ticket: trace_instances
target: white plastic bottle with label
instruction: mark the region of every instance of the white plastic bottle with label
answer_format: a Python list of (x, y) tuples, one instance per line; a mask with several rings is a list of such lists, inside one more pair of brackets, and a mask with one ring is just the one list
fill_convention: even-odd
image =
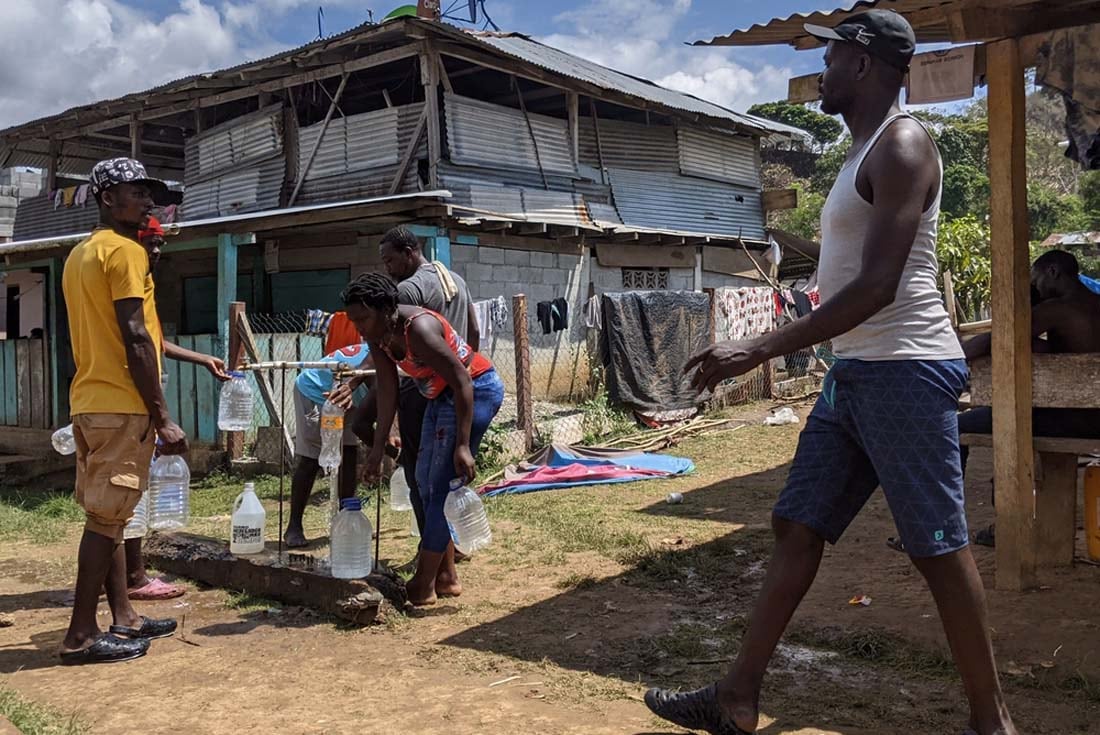
[(488, 546), (492, 540), (491, 531), (484, 506), (479, 496), (464, 484), (459, 478), (451, 482), (451, 490), (446, 497), (444, 505), (444, 514), (450, 526), (451, 534), (456, 546), (466, 554), (470, 554)]
[(245, 483), (244, 491), (235, 499), (231, 519), (230, 552), (236, 555), (256, 554), (262, 552), (265, 545), (266, 511), (255, 493), (254, 483)]
[(320, 422), (321, 448), (318, 459), (318, 463), (327, 473), (339, 468), (342, 459), (344, 422), (344, 410), (326, 399), (321, 411)]

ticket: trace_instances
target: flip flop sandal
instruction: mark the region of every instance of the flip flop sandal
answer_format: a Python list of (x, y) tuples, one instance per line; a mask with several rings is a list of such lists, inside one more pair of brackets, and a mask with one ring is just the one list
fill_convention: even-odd
[(167, 583), (159, 578), (153, 578), (150, 582), (138, 588), (128, 591), (128, 599), (136, 601), (155, 601), (173, 599), (184, 595), (186, 591), (184, 587)]
[(704, 731), (713, 735), (752, 735), (737, 726), (722, 713), (717, 700), (717, 683), (694, 691), (678, 693), (654, 688), (647, 691), (644, 698), (646, 704), (652, 712), (662, 718), (686, 729)]
[(114, 625), (110, 626), (109, 632), (117, 636), (123, 636), (129, 639), (151, 640), (169, 637), (174, 633), (177, 627), (177, 621), (173, 619), (153, 619), (142, 616), (140, 627), (136, 628)]
[(146, 640), (130, 640), (121, 638), (109, 633), (98, 636), (91, 646), (78, 651), (64, 652), (59, 655), (62, 665), (76, 665), (125, 662), (142, 657), (147, 653), (150, 643)]

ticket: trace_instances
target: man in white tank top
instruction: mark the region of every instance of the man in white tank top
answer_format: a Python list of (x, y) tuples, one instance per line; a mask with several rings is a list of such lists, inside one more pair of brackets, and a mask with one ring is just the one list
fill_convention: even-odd
[(806, 25), (807, 32), (828, 42), (820, 84), (823, 112), (842, 115), (852, 137), (852, 148), (823, 209), (821, 255), (818, 277), (822, 305), (811, 314), (756, 340), (718, 343), (693, 356), (685, 370), (697, 369), (692, 383), (701, 390), (751, 370), (766, 361), (831, 339), (839, 359), (826, 377), (818, 403), (807, 420), (787, 483), (772, 513), (777, 545), (738, 657), (723, 681), (684, 694), (650, 689), (645, 700), (655, 713), (686, 728), (724, 734), (754, 732), (758, 722), (759, 696), (767, 665), (788, 623), (816, 575), (825, 542), (836, 543), (878, 485), (882, 487), (905, 548), (931, 588), (970, 702), (969, 732), (985, 735), (1016, 735), (998, 680), (989, 634), (982, 583), (968, 545), (956, 416), (959, 397), (969, 374), (938, 290), (935, 250), (942, 172), (938, 150), (925, 129), (898, 107), (899, 92), (916, 45), (909, 22), (892, 11), (875, 10), (851, 16), (834, 28)]

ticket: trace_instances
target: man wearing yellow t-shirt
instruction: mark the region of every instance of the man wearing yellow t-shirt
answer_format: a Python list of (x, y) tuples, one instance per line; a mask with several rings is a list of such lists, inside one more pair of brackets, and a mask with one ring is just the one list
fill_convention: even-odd
[[(63, 664), (105, 663), (129, 660), (146, 654), (150, 640), (171, 635), (177, 626), (175, 620), (155, 620), (136, 614), (127, 596), (123, 530), (146, 487), (155, 441), (159, 435), (163, 454), (181, 454), (188, 448), (185, 434), (169, 416), (160, 381), (163, 338), (155, 311), (154, 290), (147, 252), (137, 241), (138, 230), (146, 224), (154, 205), (154, 197), (167, 191), (163, 183), (148, 177), (140, 162), (122, 157), (100, 162), (91, 170), (91, 187), (100, 211), (100, 225), (70, 253), (65, 265), (62, 285), (67, 309), (76, 373), (69, 392), (77, 461), (76, 497), (87, 516), (79, 551), (75, 601), (70, 624), (59, 653)], [(105, 584), (113, 621), (108, 633), (100, 632), (96, 616), (98, 597)]]

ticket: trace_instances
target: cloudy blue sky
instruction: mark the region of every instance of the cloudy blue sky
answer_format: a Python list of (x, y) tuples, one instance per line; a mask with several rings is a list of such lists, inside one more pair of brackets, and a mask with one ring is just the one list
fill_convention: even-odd
[[(312, 41), (317, 37), (317, 8), (323, 5), (326, 36), (367, 21), (369, 8), (377, 19), (404, 2), (373, 0), (4, 0), (4, 21), (0, 28), (0, 45), (7, 59), (0, 67), (0, 128), (81, 104), (148, 88), (183, 76), (229, 66)], [(827, 0), (559, 0), (485, 0), (488, 11), (503, 30), (518, 31), (604, 64), (743, 111), (752, 103), (783, 98), (790, 75), (816, 71), (821, 66), (821, 52), (797, 52), (784, 48), (728, 50), (688, 48), (683, 42), (716, 35), (779, 15), (841, 5)]]

